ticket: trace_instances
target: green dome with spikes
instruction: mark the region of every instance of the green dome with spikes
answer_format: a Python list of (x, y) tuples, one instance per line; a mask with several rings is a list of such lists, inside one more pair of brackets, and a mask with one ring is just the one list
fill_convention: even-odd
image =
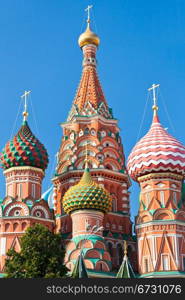
[(63, 198), (63, 206), (65, 213), (69, 214), (74, 211), (76, 210), (83, 209), (93, 209), (101, 211), (105, 213), (110, 211), (112, 206), (112, 200), (110, 195), (109, 192), (93, 181), (88, 167), (86, 167), (83, 175), (79, 183), (69, 188), (68, 190), (65, 194)]

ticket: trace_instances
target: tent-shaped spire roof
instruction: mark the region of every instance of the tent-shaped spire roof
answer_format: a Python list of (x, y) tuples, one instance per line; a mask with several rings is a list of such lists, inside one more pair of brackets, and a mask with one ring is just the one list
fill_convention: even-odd
[(79, 44), (82, 50), (83, 54), (83, 68), (82, 75), (76, 94), (74, 98), (73, 104), (68, 117), (67, 121), (71, 121), (75, 116), (85, 117), (83, 116), (90, 117), (96, 115), (100, 115), (108, 119), (112, 119), (113, 117), (112, 112), (109, 108), (102, 89), (98, 76), (96, 68), (97, 64), (96, 55), (96, 51), (100, 41), (98, 36), (93, 32), (91, 31), (90, 26), (90, 22), (89, 11), (92, 6), (88, 6), (87, 10), (88, 10), (87, 28), (85, 32), (81, 34), (79, 40)]
[(73, 270), (72, 273), (71, 277), (74, 278), (88, 278), (88, 276), (87, 272), (83, 258), (82, 253), (78, 256), (78, 258), (76, 262)]
[(116, 278), (135, 278), (135, 275), (131, 265), (128, 258), (127, 253), (127, 245), (125, 240), (124, 243), (124, 254), (123, 261), (118, 272), (116, 276)]

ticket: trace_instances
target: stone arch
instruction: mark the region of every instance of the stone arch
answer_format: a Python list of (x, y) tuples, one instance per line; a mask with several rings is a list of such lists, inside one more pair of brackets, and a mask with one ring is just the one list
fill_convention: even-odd
[(81, 249), (82, 248), (93, 248), (93, 244), (92, 241), (91, 241), (87, 239), (86, 240), (82, 240), (78, 243), (77, 247)]
[(63, 162), (61, 166), (59, 166), (58, 172), (63, 173), (67, 171), (69, 166), (70, 166), (70, 161), (68, 160), (64, 162)]
[(22, 201), (21, 203), (19, 202), (17, 203), (12, 203), (8, 204), (6, 208), (5, 207), (4, 215), (7, 216), (12, 216), (14, 215), (14, 211), (16, 210), (20, 210), (20, 215), (23, 216), (28, 216), (29, 214), (29, 209), (26, 204), (25, 205)]
[(115, 194), (111, 194), (112, 202), (112, 211), (115, 212), (117, 211), (117, 198)]
[(101, 256), (99, 251), (95, 249), (91, 249), (87, 251), (85, 257), (88, 258), (98, 259), (102, 257), (99, 256)]
[(27, 223), (25, 222), (24, 221), (21, 225), (22, 232), (23, 231), (25, 231), (27, 226)]
[(68, 150), (63, 151), (60, 157), (61, 162), (62, 161), (64, 161), (68, 160), (71, 155), (73, 155), (73, 153), (70, 149), (66, 149)]
[[(85, 165), (84, 158), (85, 157), (83, 157), (79, 158), (75, 163), (75, 167), (78, 169), (82, 169), (83, 170)], [(89, 168), (98, 168), (99, 163), (97, 159), (94, 157), (90, 156), (89, 159), (90, 163), (92, 167)]]
[(114, 148), (115, 146), (116, 150), (118, 148), (118, 144), (117, 143), (113, 138), (107, 136), (102, 139), (102, 143), (103, 147), (107, 148), (108, 147), (113, 147)]
[(103, 253), (102, 258), (102, 259), (107, 261), (111, 261), (111, 257), (112, 258), (108, 252), (107, 251)]
[[(95, 136), (88, 136), (88, 139), (87, 136), (82, 136), (78, 138), (77, 145), (78, 149), (80, 147), (84, 147), (86, 144), (87, 143), (92, 146), (95, 147), (97, 147), (98, 144), (99, 146), (99, 141), (97, 137)], [(96, 146), (95, 145), (96, 142)], [(94, 143), (94, 146), (93, 145)]]
[(152, 220), (152, 216), (148, 213), (150, 212), (145, 212), (141, 213), (137, 220), (137, 224), (145, 223), (151, 221)]
[(183, 211), (178, 211), (175, 217), (175, 219), (182, 220), (184, 221), (185, 219), (185, 212)]
[(120, 166), (116, 159), (112, 158), (105, 158), (104, 163), (105, 168), (108, 168), (114, 171), (116, 171), (120, 170)]
[(71, 149), (73, 146), (74, 145), (71, 141), (67, 141), (63, 147), (62, 150), (63, 151), (70, 149), (69, 145), (70, 146), (72, 146)]
[(90, 260), (86, 259), (84, 259), (84, 262), (87, 269), (94, 269), (94, 265), (93, 264)]
[(5, 223), (5, 232), (8, 232), (10, 229), (11, 223)]
[(105, 244), (101, 241), (96, 241), (95, 246), (94, 244), (94, 248), (104, 249), (105, 251)]
[[(49, 219), (49, 215), (48, 210), (44, 207), (40, 205), (36, 205), (32, 208), (31, 213), (31, 215), (35, 217), (42, 218), (44, 218)], [(36, 214), (38, 213), (36, 212), (40, 212), (41, 215), (40, 216)]]
[(111, 257), (112, 259), (114, 255), (114, 251), (113, 247), (114, 245), (112, 241), (107, 241), (106, 243), (108, 251), (109, 251)]
[[(86, 153), (86, 151), (85, 146), (80, 146), (82, 147), (78, 147), (77, 152), (76, 150), (75, 154), (77, 157), (82, 157), (82, 156), (84, 157)], [(98, 152), (99, 154), (99, 151), (96, 146), (94, 146), (90, 144), (88, 144), (87, 147), (88, 154), (90, 151), (94, 153), (94, 158)], [(83, 156), (82, 154), (83, 152)], [(81, 153), (81, 156), (80, 155)]]
[(13, 231), (18, 231), (19, 227), (19, 223), (18, 222), (14, 222), (16, 223), (13, 223)]
[(167, 219), (169, 220), (174, 219), (174, 215), (171, 211), (164, 209), (160, 209), (156, 211), (153, 217), (154, 220), (167, 220)]
[(100, 271), (109, 272), (110, 270), (110, 269), (107, 263), (101, 260), (99, 260), (96, 264), (96, 270)]
[(116, 149), (112, 147), (107, 147), (102, 150), (102, 151), (105, 157), (112, 157), (116, 159), (118, 159), (120, 156)]

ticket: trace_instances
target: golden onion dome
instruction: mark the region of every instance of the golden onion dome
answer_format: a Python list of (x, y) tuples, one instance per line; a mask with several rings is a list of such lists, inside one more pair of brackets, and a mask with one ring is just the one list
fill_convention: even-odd
[(110, 211), (112, 206), (112, 201), (111, 196), (108, 191), (107, 191), (102, 187), (93, 181), (91, 176), (90, 173), (88, 166), (86, 166), (84, 173), (79, 183), (69, 188), (67, 192), (64, 194), (63, 201), (63, 208), (65, 212), (65, 213), (69, 214), (74, 211), (76, 210), (83, 209), (93, 209), (101, 211), (105, 213)]
[(91, 31), (89, 23), (88, 24), (85, 32), (81, 34), (78, 40), (78, 43), (81, 48), (86, 45), (88, 44), (92, 44), (96, 46), (99, 46), (100, 42), (100, 40), (98, 36), (98, 35)]

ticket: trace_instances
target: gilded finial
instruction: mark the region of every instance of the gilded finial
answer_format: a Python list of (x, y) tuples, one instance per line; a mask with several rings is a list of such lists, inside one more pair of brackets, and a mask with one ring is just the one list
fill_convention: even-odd
[(23, 121), (25, 122), (26, 121), (29, 114), (28, 115), (27, 106), (27, 96), (32, 92), (30, 91), (25, 91), (23, 95), (21, 95), (21, 98), (24, 98), (24, 110), (22, 114), (23, 116)]
[(125, 239), (124, 242), (124, 256), (127, 256), (127, 243)]
[(86, 45), (91, 44), (92, 44), (98, 47), (100, 42), (100, 41), (99, 37), (95, 33), (91, 31), (90, 26), (90, 20), (91, 22), (90, 15), (90, 10), (92, 9), (93, 5), (88, 5), (85, 11), (87, 11), (87, 27), (84, 33), (81, 34), (78, 41), (80, 48), (81, 48)]
[(153, 92), (153, 103), (154, 103), (152, 107), (152, 108), (154, 112), (154, 116), (158, 115), (157, 114), (158, 109), (157, 102), (156, 94), (155, 89), (161, 85), (159, 84), (152, 84), (152, 86), (147, 90), (150, 91), (152, 90)]

